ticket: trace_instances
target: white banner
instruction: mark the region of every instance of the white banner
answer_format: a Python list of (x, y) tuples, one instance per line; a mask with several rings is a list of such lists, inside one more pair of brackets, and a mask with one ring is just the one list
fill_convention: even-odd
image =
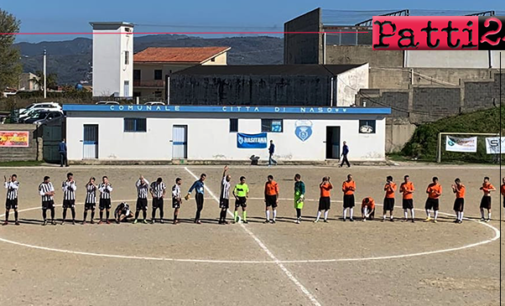
[(463, 138), (450, 136), (446, 136), (446, 151), (459, 152), (473, 152), (473, 153), (477, 152), (477, 137)]
[[(487, 137), (486, 140), (486, 150), (487, 154), (500, 154), (500, 137)], [(501, 153), (505, 155), (505, 137), (501, 137)]]

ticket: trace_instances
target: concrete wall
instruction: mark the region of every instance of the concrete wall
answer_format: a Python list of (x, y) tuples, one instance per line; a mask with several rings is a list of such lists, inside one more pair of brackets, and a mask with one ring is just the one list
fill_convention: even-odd
[(25, 148), (1, 147), (0, 145), (0, 162), (13, 161), (32, 161), (37, 160), (38, 154), (38, 145), (37, 140), (36, 125), (28, 124), (0, 124), (0, 131), (27, 131), (30, 133), (29, 140), (29, 147)]
[[(322, 53), (322, 35), (318, 34), (284, 34), (284, 64), (323, 64)], [(285, 23), (284, 28), (284, 32), (321, 32), (321, 11), (319, 8), (314, 10)]]
[(399, 67), (399, 68), (403, 67), (404, 60), (403, 55), (403, 51), (373, 51), (372, 46), (362, 45), (354, 46), (344, 45), (340, 46), (334, 45), (326, 45), (326, 64), (360, 64), (369, 63), (370, 67)]
[(369, 65), (367, 64), (350, 70), (338, 75), (337, 78), (337, 106), (352, 106), (355, 102), (355, 97), (359, 90), (368, 88), (369, 80)]
[(330, 106), (331, 94), (330, 76), (310, 76), (306, 75), (292, 76), (232, 75), (201, 76), (183, 75), (172, 75), (170, 83), (170, 100), (179, 105), (191, 105), (195, 104), (206, 105), (286, 105), (301, 106), (305, 105), (316, 106)]
[[(168, 161), (172, 159), (172, 131), (173, 125), (188, 125), (188, 160), (230, 160), (247, 161), (252, 154), (260, 156), (261, 160), (268, 160), (268, 149), (237, 149), (237, 134), (229, 132), (229, 118), (217, 118), (210, 116), (204, 116), (200, 118), (176, 118), (163, 117), (147, 117), (147, 133), (123, 133), (123, 117), (67, 117), (67, 137), (68, 157), (70, 161), (82, 161), (83, 153), (82, 133), (84, 124), (99, 124), (99, 160)], [(341, 126), (341, 147), (343, 141), (347, 141), (350, 149), (349, 159), (355, 161), (381, 161), (385, 159), (385, 117), (361, 116), (361, 119), (376, 119), (376, 134), (359, 134), (359, 117), (342, 115), (321, 116), (316, 119), (305, 115), (298, 117), (283, 118), (284, 133), (268, 133), (268, 141), (273, 140), (276, 144), (276, 158), (280, 161), (324, 161), (326, 157), (326, 126)], [(239, 118), (239, 132), (252, 134), (261, 132), (261, 119), (257, 117)], [(312, 136), (304, 142), (295, 135), (296, 123), (299, 119), (310, 120), (312, 127)], [(279, 114), (264, 114), (264, 118), (278, 118)], [(128, 117), (142, 117), (142, 114), (129, 114)], [(213, 133), (201, 132), (207, 130), (211, 125)], [(180, 117), (181, 113), (174, 115)]]
[[(431, 51), (425, 50), (419, 51), (415, 51), (406, 51), (405, 60), (405, 67), (414, 68), (461, 68), (488, 69), (490, 68), (499, 69), (499, 61), (500, 51), (460, 51), (456, 52), (452, 51)], [(502, 63), (505, 62), (505, 55), (502, 51)]]
[(417, 126), (407, 121), (409, 120), (404, 120), (391, 118), (387, 120), (386, 127), (386, 153), (398, 152), (402, 150), (404, 146), (411, 138), (414, 133)]

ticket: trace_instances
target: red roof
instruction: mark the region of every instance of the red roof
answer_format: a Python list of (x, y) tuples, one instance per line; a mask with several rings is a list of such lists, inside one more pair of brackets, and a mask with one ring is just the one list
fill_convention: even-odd
[(224, 52), (228, 51), (231, 47), (150, 47), (134, 55), (134, 62), (141, 63), (164, 63), (168, 62), (173, 63), (202, 63)]

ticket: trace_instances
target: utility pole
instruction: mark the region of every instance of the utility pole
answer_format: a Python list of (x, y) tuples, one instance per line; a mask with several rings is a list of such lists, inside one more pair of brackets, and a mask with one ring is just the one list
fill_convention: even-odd
[(44, 49), (43, 54), (43, 76), (44, 80), (43, 84), (44, 88), (44, 99), (48, 98), (47, 97), (47, 86), (46, 81), (47, 83), (46, 74), (46, 49)]

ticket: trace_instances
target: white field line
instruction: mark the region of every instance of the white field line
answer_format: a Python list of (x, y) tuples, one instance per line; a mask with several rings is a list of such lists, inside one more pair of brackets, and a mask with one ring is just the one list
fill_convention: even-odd
[[(312, 303), (313, 305), (317, 306), (321, 306), (317, 299), (309, 292), (307, 288), (300, 283), (293, 275), (276, 257), (255, 234), (251, 231), (244, 225), (241, 223), (239, 223), (246, 233), (248, 233), (256, 242), (260, 247), (277, 265), (294, 284), (299, 288)], [(219, 200), (210, 189), (211, 188), (206, 188), (206, 191), (213, 197), (215, 201), (219, 203)], [(196, 179), (199, 179), (195, 174), (186, 167), (185, 166), (185, 170)], [(228, 213), (233, 216), (233, 215), (229, 209)]]

